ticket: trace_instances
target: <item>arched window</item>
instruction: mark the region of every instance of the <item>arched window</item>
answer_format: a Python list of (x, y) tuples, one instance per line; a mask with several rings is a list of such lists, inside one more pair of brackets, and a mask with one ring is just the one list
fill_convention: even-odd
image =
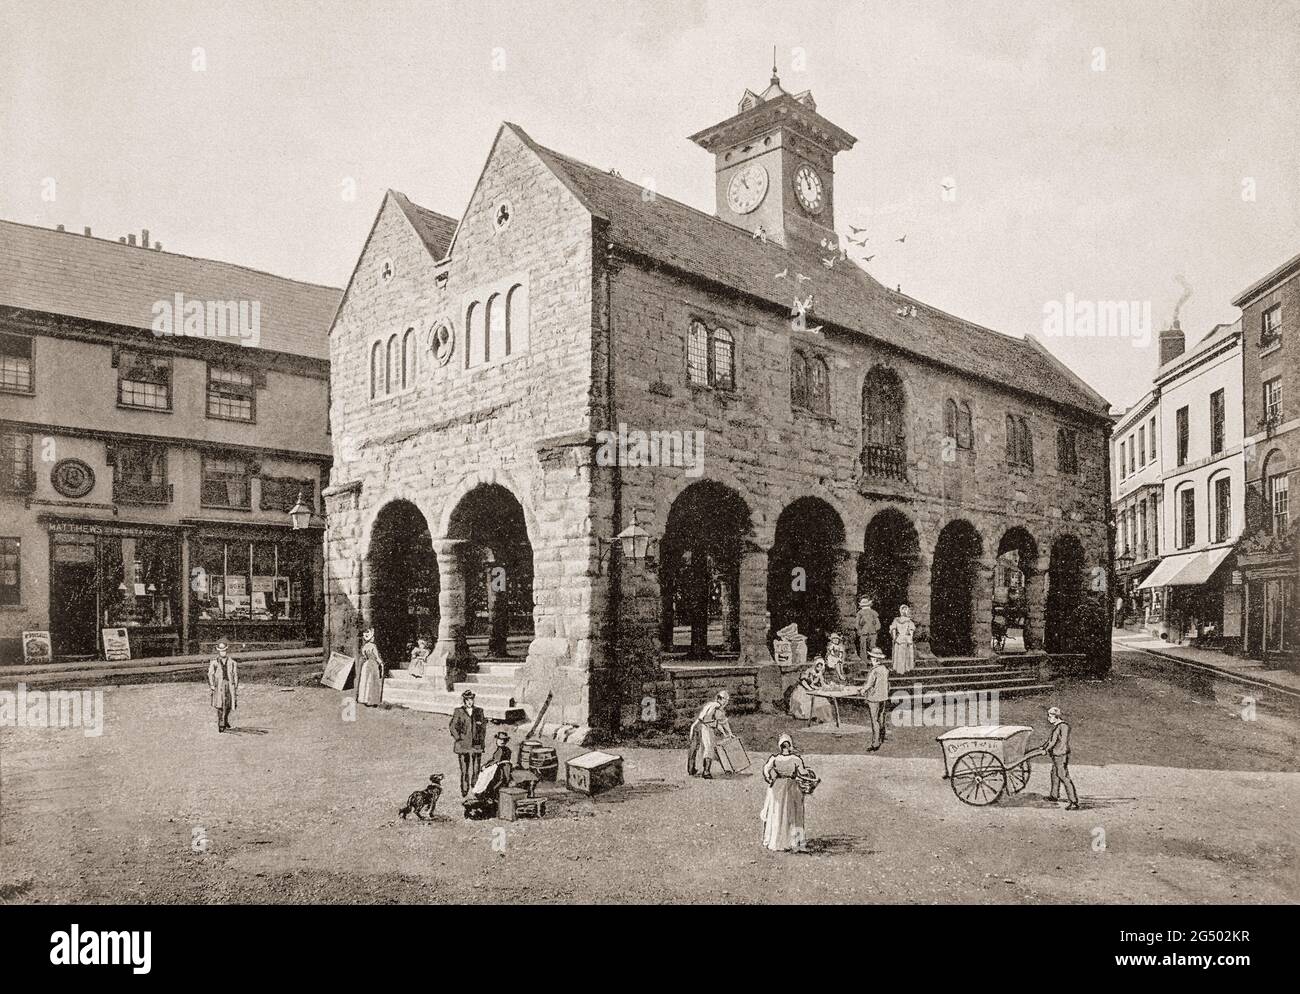
[(490, 361), (499, 361), (508, 356), (506, 303), (500, 294), (493, 294), (488, 298), (486, 316), (486, 326), (487, 340), (485, 346), (485, 360)]
[(385, 394), (391, 393), (398, 385), (400, 374), (398, 347), (398, 336), (394, 333), (388, 340), (386, 352), (385, 371)]
[(793, 407), (807, 408), (809, 404), (809, 373), (807, 359), (800, 350), (792, 350), (791, 358), (790, 402)]
[(1212, 543), (1227, 542), (1232, 536), (1232, 511), (1231, 476), (1229, 471), (1225, 470), (1207, 480), (1207, 506), (1208, 512), (1209, 538)]
[(413, 327), (404, 332), (402, 343), (402, 355), (401, 386), (403, 390), (409, 389), (414, 385), (416, 374), (416, 333)]
[(734, 348), (734, 339), (731, 332), (723, 327), (714, 330), (711, 339), (711, 384), (714, 388), (730, 390), (735, 389)]
[(521, 284), (516, 284), (507, 292), (505, 309), (506, 315), (505, 347), (507, 355), (527, 350), (529, 339), (527, 289)]
[(382, 388), (383, 376), (383, 367), (382, 345), (379, 341), (372, 344), (370, 356), (370, 396), (372, 400), (378, 397)]
[(906, 480), (905, 398), (901, 381), (893, 370), (882, 366), (874, 366), (868, 373), (864, 381), (862, 395), (862, 424), (863, 446), (861, 454), (861, 463), (865, 476)]
[(688, 335), (687, 368), (689, 381), (693, 384), (704, 386), (709, 385), (709, 338), (707, 329), (703, 323), (697, 320), (692, 322)]
[(1071, 429), (1060, 427), (1057, 432), (1057, 467), (1059, 472), (1067, 474), (1078, 474), (1077, 440), (1076, 433)]
[(465, 367), (469, 368), (484, 362), (484, 338), (483, 307), (476, 301), (470, 303), (466, 311), (465, 330)]
[(968, 403), (964, 402), (959, 405), (957, 416), (957, 433), (956, 437), (958, 449), (973, 449), (973, 418), (971, 408)]
[(1006, 443), (1006, 455), (1008, 464), (1031, 468), (1034, 464), (1032, 434), (1027, 419), (1020, 415), (1007, 414), (1006, 419), (1007, 438)]
[(1175, 529), (1175, 540), (1178, 548), (1188, 548), (1196, 543), (1196, 509), (1195, 490), (1193, 484), (1188, 483), (1179, 487), (1174, 493)]
[(810, 409), (821, 414), (829, 414), (830, 409), (829, 384), (829, 373), (826, 363), (821, 358), (815, 357), (809, 361), (808, 370), (808, 382), (809, 404)]
[(958, 409), (955, 400), (950, 398), (945, 401), (944, 408), (944, 423), (943, 428), (945, 437), (953, 439), (955, 444), (958, 433)]

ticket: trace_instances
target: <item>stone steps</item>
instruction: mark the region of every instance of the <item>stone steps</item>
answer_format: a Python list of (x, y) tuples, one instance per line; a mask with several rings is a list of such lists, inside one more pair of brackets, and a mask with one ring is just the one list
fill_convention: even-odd
[(466, 689), (475, 692), (475, 705), (482, 708), (489, 720), (512, 723), (526, 720), (525, 709), (513, 702), (516, 692), (515, 675), (521, 663), (498, 660), (481, 661), (478, 671), (455, 683), (451, 691), (443, 690), (440, 684), (425, 678), (415, 677), (403, 670), (391, 670), (384, 682), (383, 699), (385, 703), (425, 712), (449, 715), (462, 704), (461, 695)]

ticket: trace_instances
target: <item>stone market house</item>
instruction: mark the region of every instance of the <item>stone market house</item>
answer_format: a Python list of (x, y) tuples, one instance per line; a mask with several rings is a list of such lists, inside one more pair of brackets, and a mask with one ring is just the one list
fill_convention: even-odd
[(242, 647), (291, 648), (319, 645), (322, 625), (322, 527), (292, 531), (287, 513), (300, 491), (314, 507), (329, 465), (327, 331), (341, 292), (227, 263), (161, 251), (144, 233), (117, 240), (0, 221), (0, 652), (6, 664), (23, 660), (23, 632), (49, 631), (56, 660), (102, 657), (102, 628), (126, 628), (133, 657), (206, 651), (222, 632)]
[[(335, 457), (327, 504), (327, 624), (331, 648), (355, 654), (361, 624), (374, 622), (386, 662), (400, 662), (418, 632), (437, 637), (429, 677), (422, 685), (398, 671), (385, 689), (389, 700), (446, 712), (468, 684), (494, 717), (535, 716), (549, 696), (548, 721), (609, 731), (634, 720), (685, 716), (720, 685), (739, 692), (741, 707), (775, 701), (792, 677), (772, 667), (773, 632), (794, 621), (816, 652), (828, 630), (851, 630), (858, 590), (874, 592), (885, 627), (906, 599), (920, 628), (922, 655), (990, 656), (993, 575), (1000, 555), (1020, 571), (1027, 604), (1024, 638), (1029, 649), (1089, 650), (1095, 667), (1109, 666), (1103, 605), (1109, 568), (1107, 403), (1036, 343), (978, 327), (883, 286), (841, 254), (834, 224), (834, 156), (856, 140), (817, 111), (810, 93), (788, 94), (775, 77), (761, 95), (747, 91), (736, 114), (692, 138), (716, 158), (716, 217), (539, 145), (513, 123), (501, 126), (461, 220), (439, 216), (390, 191), (367, 238), (331, 332)], [(633, 527), (647, 534), (650, 555), (626, 558), (615, 538)]]

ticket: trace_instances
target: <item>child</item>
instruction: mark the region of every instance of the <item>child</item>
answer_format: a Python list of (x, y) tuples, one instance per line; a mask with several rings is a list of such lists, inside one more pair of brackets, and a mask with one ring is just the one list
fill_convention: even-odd
[(417, 640), (415, 647), (410, 652), (409, 670), (412, 676), (419, 678), (424, 677), (425, 667), (430, 653), (428, 637), (420, 636)]
[(892, 669), (897, 674), (906, 674), (914, 668), (914, 639), (916, 626), (911, 617), (911, 609), (909, 604), (903, 603), (899, 609), (899, 615), (891, 623), (889, 631), (893, 643), (892, 658)]

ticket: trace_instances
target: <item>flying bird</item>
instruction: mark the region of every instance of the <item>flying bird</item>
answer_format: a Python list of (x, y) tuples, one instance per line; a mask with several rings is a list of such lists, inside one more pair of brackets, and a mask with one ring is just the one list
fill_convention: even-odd
[(811, 280), (811, 277), (806, 276), (801, 273), (797, 273), (796, 278), (799, 283), (805, 282)]
[(949, 191), (954, 189), (954, 184), (942, 183), (941, 186), (945, 191)]
[(860, 234), (869, 229), (864, 228), (866, 227), (861, 228), (851, 225), (849, 225), (850, 231), (854, 234)]
[(858, 246), (864, 246), (869, 239), (865, 236), (860, 240), (854, 239), (853, 237), (849, 237), (848, 240), (850, 244)]
[(875, 258), (875, 254), (868, 256), (864, 257), (863, 262), (870, 262)]
[(819, 334), (822, 333), (823, 326), (819, 325), (808, 327), (805, 330), (811, 333)]
[(782, 279), (787, 278), (788, 272), (788, 267), (774, 275), (776, 279)]
[(826, 258), (822, 258), (821, 262), (825, 268), (830, 269), (834, 267), (835, 257), (826, 257)]
[(907, 236), (905, 235), (896, 239), (895, 240), (899, 243), (904, 243)]

